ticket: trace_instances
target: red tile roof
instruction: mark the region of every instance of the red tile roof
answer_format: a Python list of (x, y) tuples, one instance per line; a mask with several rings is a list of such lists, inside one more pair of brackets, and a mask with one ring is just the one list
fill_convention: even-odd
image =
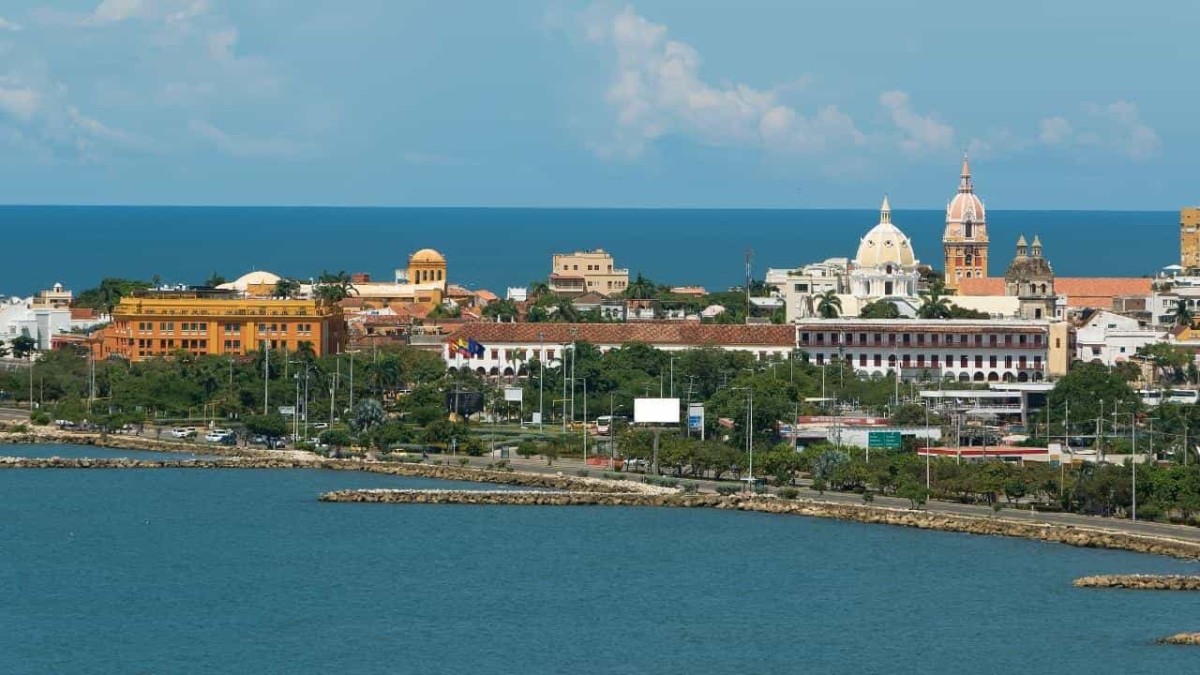
[[(1149, 295), (1151, 291), (1151, 280), (1147, 278), (1117, 277), (1056, 277), (1054, 283), (1056, 293), (1067, 296), (1067, 307), (1072, 309), (1087, 308), (1111, 308), (1114, 298), (1120, 296), (1142, 296)], [(1004, 279), (1000, 277), (959, 279), (958, 296), (993, 296), (1004, 295)]]
[(654, 345), (725, 346), (753, 346), (794, 347), (796, 343), (795, 327), (790, 325), (733, 325), (701, 324), (690, 322), (644, 322), (623, 324), (507, 323), (485, 323), (463, 324), (452, 334), (456, 337), (473, 338), (483, 343), (566, 343), (575, 340), (599, 344), (622, 344), (638, 342)]
[(95, 309), (89, 308), (78, 308), (72, 307), (70, 310), (70, 316), (71, 320), (93, 320), (97, 318), (97, 313)]

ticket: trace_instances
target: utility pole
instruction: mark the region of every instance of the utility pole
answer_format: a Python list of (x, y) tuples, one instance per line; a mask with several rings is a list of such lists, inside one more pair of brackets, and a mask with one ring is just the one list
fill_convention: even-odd
[(583, 457), (585, 468), (587, 464), (588, 419), (587, 414), (587, 382), (585, 378), (582, 380), (583, 390), (583, 413), (582, 436)]
[[(349, 391), (349, 408), (353, 411), (354, 403), (354, 353), (350, 351)], [(457, 403), (457, 397), (456, 399), (456, 405)]]
[(539, 366), (539, 380), (538, 401), (539, 405), (538, 409), (539, 415), (539, 432), (543, 431), (544, 420), (543, 401), (544, 379), (544, 362), (545, 358), (544, 333), (540, 331), (538, 332), (539, 346), (538, 362)]
[(263, 412), (264, 416), (268, 415), (269, 405), (269, 359), (270, 351), (265, 340), (263, 341), (264, 361), (264, 407)]

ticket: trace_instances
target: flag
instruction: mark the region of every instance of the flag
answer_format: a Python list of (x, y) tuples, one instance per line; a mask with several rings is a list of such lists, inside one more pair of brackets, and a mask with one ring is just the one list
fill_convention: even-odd
[(466, 358), (470, 358), (472, 354), (468, 349), (467, 342), (460, 338), (456, 340), (456, 344), (457, 353), (462, 356)]
[(470, 355), (480, 358), (483, 358), (485, 353), (485, 346), (473, 339), (469, 339), (467, 348)]

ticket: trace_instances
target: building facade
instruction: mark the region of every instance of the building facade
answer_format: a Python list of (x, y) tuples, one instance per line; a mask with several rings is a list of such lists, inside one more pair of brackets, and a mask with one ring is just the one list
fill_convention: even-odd
[(405, 279), (400, 279), (397, 274), (397, 283), (423, 284), (440, 284), (444, 287), (448, 280), (447, 262), (444, 256), (434, 249), (425, 248), (415, 252), (409, 258)]
[(1133, 357), (1143, 347), (1168, 340), (1168, 332), (1166, 328), (1156, 328), (1141, 325), (1136, 319), (1104, 310), (1089, 313), (1076, 330), (1076, 357), (1083, 361), (1100, 363), (1110, 367)]
[(869, 299), (891, 297), (917, 297), (920, 277), (918, 270), (919, 262), (915, 257), (911, 241), (892, 221), (890, 205), (886, 196), (882, 204), (879, 222), (860, 241), (853, 267), (849, 273), (851, 294), (860, 299)]
[(1180, 210), (1180, 264), (1186, 272), (1191, 273), (1195, 271), (1200, 271), (1200, 207), (1185, 207)]
[(297, 351), (303, 343), (309, 343), (318, 356), (340, 352), (345, 343), (345, 324), (340, 306), (311, 299), (285, 299), (244, 297), (230, 291), (206, 290), (183, 290), (179, 291), (154, 291), (123, 298), (113, 311), (112, 323), (97, 334), (100, 357), (118, 356), (133, 361), (166, 356), (182, 351), (195, 355), (245, 355), (265, 346), (272, 350)]
[(989, 242), (985, 207), (981, 199), (975, 194), (968, 159), (964, 157), (957, 194), (947, 205), (945, 230), (943, 237), (945, 284), (948, 289), (957, 290), (962, 279), (983, 278), (988, 277)]
[(845, 359), (861, 375), (883, 377), (898, 370), (902, 379), (928, 380), (945, 379), (978, 382), (1038, 381), (1065, 374), (1070, 362), (1073, 338), (1066, 322), (1014, 320), (927, 320), (840, 319), (799, 321), (796, 325), (798, 347), (819, 365)]
[(812, 318), (815, 314), (815, 298), (831, 291), (839, 295), (848, 292), (849, 258), (831, 258), (821, 262), (809, 264), (797, 269), (768, 269), (765, 278), (766, 285), (772, 288), (774, 294), (783, 299), (787, 321), (791, 322), (801, 318)]
[[(509, 323), (463, 323), (443, 341), (442, 352), (448, 368), (471, 370), (481, 375), (498, 376), (524, 375), (527, 362), (538, 358), (548, 364), (561, 359), (573, 342), (588, 342), (603, 352), (633, 343), (643, 343), (659, 349), (671, 351), (708, 347), (747, 352), (762, 360), (786, 357), (795, 350), (796, 330), (791, 325), (722, 325), (687, 322), (646, 322), (625, 324)], [(470, 357), (451, 355), (448, 339), (467, 341), (473, 340), (483, 346), (483, 353)]]
[(589, 251), (578, 251), (571, 253), (557, 253), (552, 256), (552, 269), (548, 279), (551, 292), (566, 294), (582, 294), (588, 292), (595, 292), (606, 295), (621, 293), (628, 287), (629, 273), (627, 269), (615, 267), (612, 255), (601, 248)]

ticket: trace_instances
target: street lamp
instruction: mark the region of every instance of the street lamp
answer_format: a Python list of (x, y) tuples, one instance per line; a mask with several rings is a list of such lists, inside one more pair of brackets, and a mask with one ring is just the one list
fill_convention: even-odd
[(537, 335), (539, 340), (539, 352), (538, 356), (539, 370), (539, 396), (538, 400), (539, 404), (539, 433), (543, 431), (544, 421), (543, 401), (544, 379), (544, 364), (545, 358), (544, 333), (539, 331)]

